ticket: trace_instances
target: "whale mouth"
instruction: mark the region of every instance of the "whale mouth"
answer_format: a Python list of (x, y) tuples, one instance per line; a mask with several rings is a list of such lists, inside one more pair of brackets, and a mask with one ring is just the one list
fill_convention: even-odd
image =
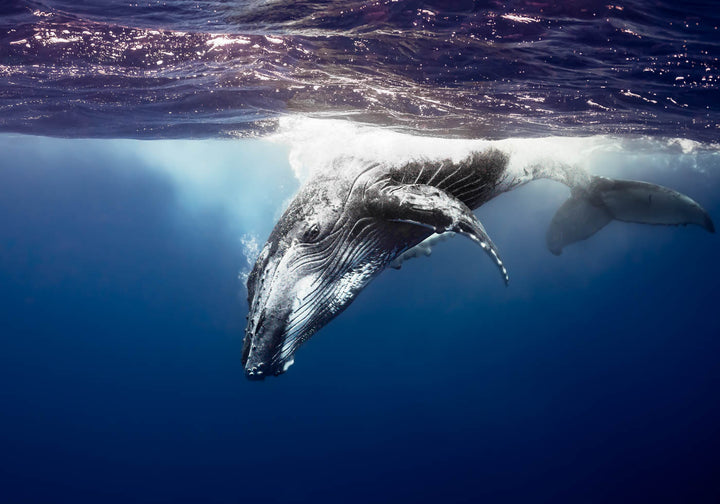
[(294, 357), (290, 357), (290, 358), (276, 365), (263, 364), (245, 367), (245, 372), (246, 378), (252, 381), (262, 381), (268, 376), (279, 376), (287, 371), (294, 363)]
[(251, 380), (262, 380), (268, 376), (278, 376), (286, 372), (294, 362), (294, 356), (292, 352), (283, 352), (284, 343), (287, 335), (287, 328), (286, 317), (272, 312), (266, 308), (261, 310), (258, 316), (249, 316), (243, 344), (242, 358), (241, 362), (245, 370), (246, 377)]

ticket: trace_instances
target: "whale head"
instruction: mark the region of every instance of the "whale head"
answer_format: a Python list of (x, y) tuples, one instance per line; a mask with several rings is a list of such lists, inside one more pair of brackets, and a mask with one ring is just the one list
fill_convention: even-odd
[(363, 184), (354, 184), (335, 179), (316, 180), (302, 189), (279, 220), (262, 250), (247, 281), (249, 312), (243, 344), (242, 363), (249, 379), (262, 379), (269, 375), (280, 375), (294, 363), (294, 354), (300, 345), (349, 305), (370, 280), (384, 269), (398, 253), (398, 241), (387, 232), (387, 224), (370, 214), (364, 202)]

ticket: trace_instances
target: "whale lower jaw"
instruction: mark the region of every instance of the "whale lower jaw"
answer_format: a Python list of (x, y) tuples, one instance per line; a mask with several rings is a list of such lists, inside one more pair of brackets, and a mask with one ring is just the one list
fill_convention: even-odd
[(245, 376), (250, 380), (257, 381), (264, 380), (268, 376), (278, 376), (285, 373), (294, 363), (294, 357), (292, 357), (284, 362), (281, 367), (277, 368), (272, 372), (268, 372), (264, 370), (262, 366), (254, 366), (250, 368), (246, 369)]

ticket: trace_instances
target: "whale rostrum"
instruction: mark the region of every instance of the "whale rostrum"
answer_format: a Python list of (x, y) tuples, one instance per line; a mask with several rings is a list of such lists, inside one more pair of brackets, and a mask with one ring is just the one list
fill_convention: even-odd
[(433, 235), (451, 232), (466, 236), (479, 245), (497, 266), (505, 283), (509, 281), (507, 270), (498, 249), (473, 211), (496, 196), (539, 178), (547, 178), (566, 184), (572, 191), (569, 199), (558, 209), (546, 232), (547, 249), (558, 256), (566, 246), (588, 238), (613, 220), (648, 224), (673, 225), (694, 224), (714, 233), (714, 225), (709, 215), (696, 201), (674, 190), (649, 183), (593, 176), (578, 168), (558, 163), (528, 166), (519, 171), (509, 169), (509, 155), (494, 148), (471, 154), (460, 162), (423, 160), (397, 165), (372, 162), (363, 163), (338, 161), (339, 165), (333, 173), (324, 173), (310, 179), (301, 188), (273, 229), (247, 280), (249, 311), (242, 352), (242, 363), (249, 379), (259, 379), (285, 372), (294, 361), (294, 355), (299, 346), (346, 308), (369, 282), (389, 266), (396, 267), (409, 250)]

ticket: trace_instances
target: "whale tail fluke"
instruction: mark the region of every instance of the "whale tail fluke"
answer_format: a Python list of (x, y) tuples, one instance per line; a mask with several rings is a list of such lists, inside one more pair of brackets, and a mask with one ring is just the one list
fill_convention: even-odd
[(656, 225), (680, 225), (695, 224), (714, 234), (714, 225), (708, 213), (696, 202), (687, 196), (671, 189), (650, 183), (626, 180), (617, 180), (601, 177), (593, 177), (590, 183), (583, 187), (573, 187), (571, 196), (556, 212), (546, 233), (547, 248), (555, 255), (559, 255), (565, 246), (590, 237), (613, 220)]

